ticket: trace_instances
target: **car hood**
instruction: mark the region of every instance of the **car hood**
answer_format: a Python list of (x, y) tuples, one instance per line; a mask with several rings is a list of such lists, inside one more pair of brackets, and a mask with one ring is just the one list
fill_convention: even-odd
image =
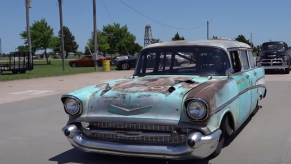
[(181, 113), (183, 110), (183, 100), (186, 93), (204, 82), (208, 81), (207, 77), (141, 77), (133, 79), (126, 79), (118, 81), (101, 84), (97, 86), (101, 89), (92, 94), (87, 103), (88, 107), (85, 119), (86, 122), (118, 122), (143, 123), (160, 120), (162, 123), (170, 122), (177, 125), (180, 119)]

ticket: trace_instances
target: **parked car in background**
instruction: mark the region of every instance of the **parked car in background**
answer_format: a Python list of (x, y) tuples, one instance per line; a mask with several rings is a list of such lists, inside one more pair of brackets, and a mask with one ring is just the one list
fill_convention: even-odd
[[(62, 107), (69, 117), (67, 124), (62, 130), (71, 145), (86, 152), (102, 153), (115, 155), (169, 159), (201, 159), (210, 156), (219, 156), (226, 138), (236, 133), (249, 117), (255, 115), (259, 108), (259, 101), (266, 96), (266, 91), (264, 67), (256, 67), (252, 53), (253, 49), (247, 44), (241, 42), (229, 40), (199, 40), (197, 41), (176, 41), (154, 44), (144, 47), (139, 54), (138, 61), (132, 77), (103, 82), (96, 84), (65, 94), (61, 97)], [(183, 58), (189, 62), (178, 66), (174, 64), (176, 58)], [(165, 64), (167, 51), (172, 54), (169, 61), (169, 65)], [(184, 52), (195, 55), (191, 59), (178, 52)], [(127, 62), (121, 60), (121, 65)]]
[(288, 47), (287, 43), (286, 43), (282, 41), (273, 41), (271, 42), (266, 42), (262, 44), (262, 47), (258, 57), (256, 58), (256, 62), (257, 66), (261, 66), (265, 68), (265, 70), (283, 70), (285, 74), (289, 74), (290, 73), (291, 63), (291, 51)]
[(119, 58), (116, 59), (115, 62), (116, 60), (116, 65), (117, 69), (122, 70), (128, 70), (132, 68), (135, 68), (137, 60), (137, 58), (133, 56), (129, 55), (127, 55), (127, 56)]
[(122, 56), (117, 56), (111, 59), (113, 60), (110, 61), (110, 65), (113, 66), (117, 65), (116, 64), (116, 61), (119, 60), (133, 58), (135, 57), (131, 55), (124, 55)]
[[(94, 61), (92, 55), (87, 55), (81, 58), (82, 59), (71, 60), (69, 61), (69, 65), (72, 67), (94, 67)], [(99, 55), (97, 55), (98, 59), (97, 62), (98, 66), (102, 66), (102, 61), (107, 59), (106, 57)]]

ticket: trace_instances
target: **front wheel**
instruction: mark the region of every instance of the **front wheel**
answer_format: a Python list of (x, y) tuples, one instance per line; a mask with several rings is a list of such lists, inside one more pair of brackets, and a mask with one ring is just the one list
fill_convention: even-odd
[(77, 63), (72, 63), (71, 67), (75, 68), (76, 67), (78, 66)]
[(226, 135), (226, 123), (227, 119), (225, 118), (228, 116), (224, 117), (221, 123), (220, 129), (222, 132), (219, 139), (219, 142), (216, 149), (210, 156), (210, 157), (214, 158), (218, 156), (221, 152), (222, 148), (223, 148)]

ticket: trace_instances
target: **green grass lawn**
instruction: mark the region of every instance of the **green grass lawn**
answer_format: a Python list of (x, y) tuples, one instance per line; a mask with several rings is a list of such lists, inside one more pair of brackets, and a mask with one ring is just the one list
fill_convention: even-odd
[[(51, 60), (51, 65), (46, 65), (46, 60), (35, 60), (34, 63), (34, 70), (30, 71), (28, 71), (24, 74), (14, 74), (13, 75), (11, 71), (3, 72), (3, 73), (0, 77), (0, 82), (2, 81), (6, 81), (22, 79), (27, 79), (43, 77), (57, 76), (66, 75), (95, 72), (95, 71), (94, 67), (73, 68), (72, 68), (68, 65), (69, 61), (65, 61), (65, 71), (63, 71), (62, 64), (62, 60)], [(117, 68), (113, 65), (110, 69), (111, 71), (116, 69)], [(103, 71), (103, 67), (99, 67), (97, 71)]]

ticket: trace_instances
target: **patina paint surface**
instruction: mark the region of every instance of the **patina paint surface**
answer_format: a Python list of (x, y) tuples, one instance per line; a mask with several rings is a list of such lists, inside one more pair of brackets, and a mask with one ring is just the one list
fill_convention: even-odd
[[(181, 113), (183, 110), (181, 104), (183, 104), (183, 98), (188, 91), (198, 86), (203, 82), (207, 81), (207, 78), (191, 77), (173, 77), (169, 76), (159, 77), (151, 76), (149, 77), (142, 77), (120, 81), (110, 85), (112, 88), (102, 95), (101, 96), (102, 91), (95, 92), (88, 101), (86, 120), (86, 122), (98, 121), (99, 118), (109, 117), (113, 119), (116, 118), (125, 118), (153, 119), (170, 120), (176, 122), (177, 125), (179, 121)], [(140, 109), (129, 112), (127, 112), (120, 108), (125, 108), (129, 110), (140, 108)], [(169, 89), (173, 89), (170, 92)]]
[[(221, 108), (224, 105), (238, 94), (238, 89), (235, 81), (231, 78), (224, 77), (222, 78), (212, 79), (212, 80), (205, 83), (197, 87), (189, 92), (185, 97), (185, 99), (194, 98), (201, 98), (205, 100), (208, 104), (209, 106), (209, 116), (206, 120), (202, 121), (198, 121), (194, 123), (196, 123), (201, 124), (206, 127), (212, 132), (219, 128), (221, 118), (223, 117), (223, 113), (227, 111), (231, 111), (233, 114), (234, 119), (239, 117), (238, 103), (235, 101)], [(181, 118), (183, 121), (187, 121), (191, 122), (188, 118), (185, 113), (182, 113)]]

